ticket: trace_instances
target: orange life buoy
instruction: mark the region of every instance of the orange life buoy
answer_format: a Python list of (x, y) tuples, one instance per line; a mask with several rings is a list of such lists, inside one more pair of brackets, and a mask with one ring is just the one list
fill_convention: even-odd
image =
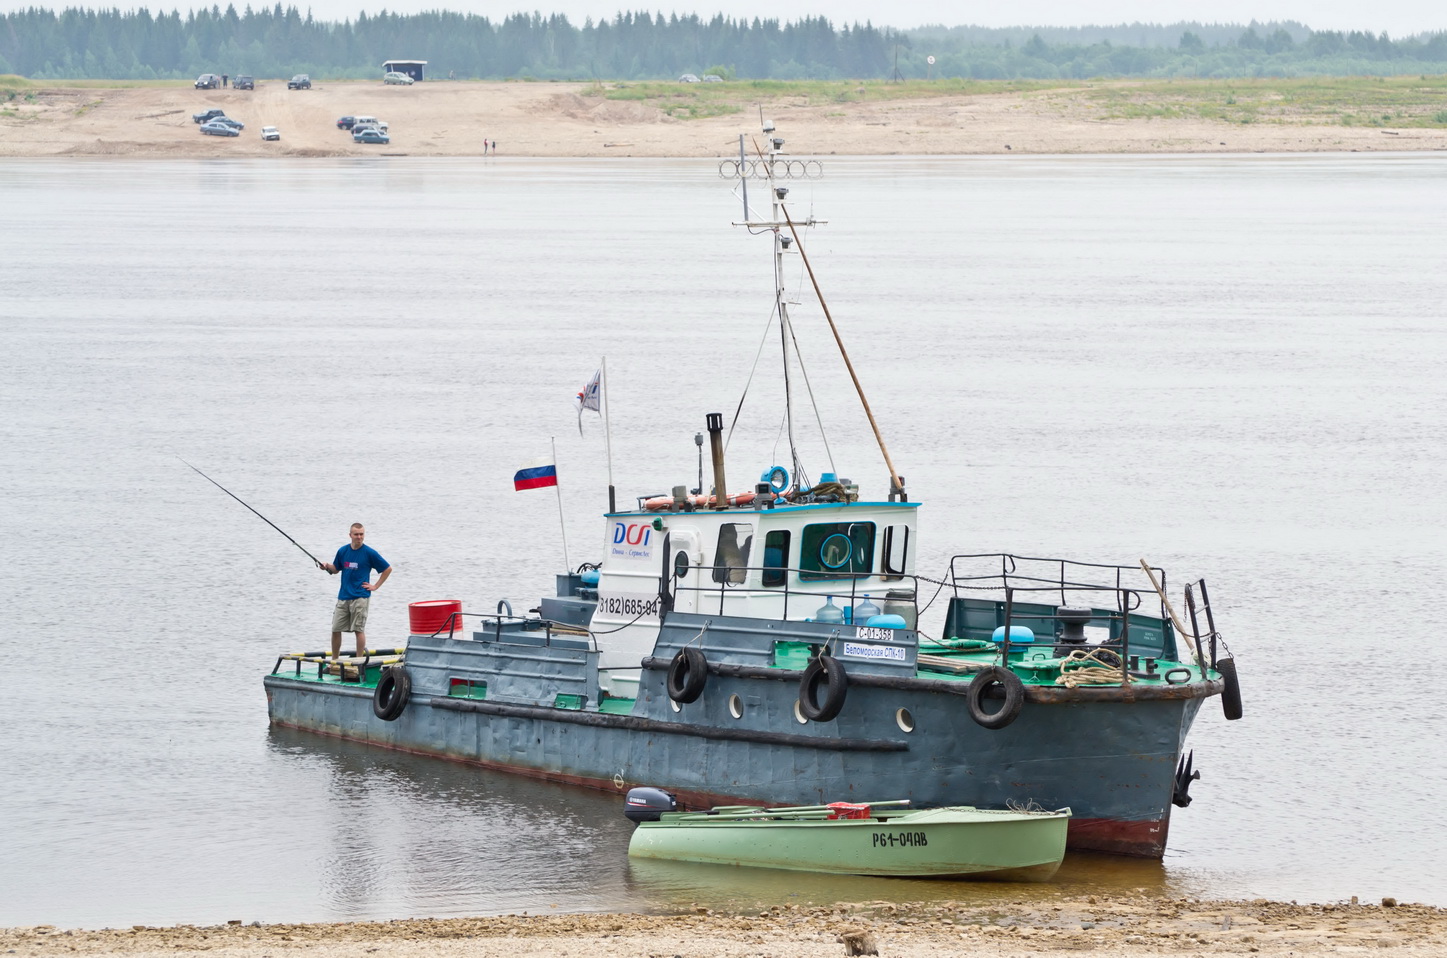
[[(672, 496), (661, 496), (648, 499), (643, 502), (643, 510), (648, 511), (667, 511), (673, 508), (675, 501)], [(726, 501), (729, 506), (744, 506), (752, 504), (757, 495), (753, 492), (749, 491), (726, 496)], [(716, 496), (689, 496), (686, 501), (697, 509), (709, 509), (714, 507), (716, 502)]]

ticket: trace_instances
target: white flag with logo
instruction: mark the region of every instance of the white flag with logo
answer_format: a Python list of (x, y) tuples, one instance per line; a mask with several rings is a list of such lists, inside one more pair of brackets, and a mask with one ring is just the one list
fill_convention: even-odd
[(581, 419), (583, 411), (588, 410), (601, 413), (601, 367), (585, 387), (578, 393), (576, 398), (578, 405), (578, 423), (581, 436), (582, 434)]

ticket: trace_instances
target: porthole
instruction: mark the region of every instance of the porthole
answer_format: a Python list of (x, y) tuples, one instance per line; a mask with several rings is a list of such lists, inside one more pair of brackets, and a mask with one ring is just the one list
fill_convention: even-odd
[(676, 713), (680, 713), (682, 709), (681, 705), (676, 701), (670, 698), (668, 699), (671, 710)]
[(912, 733), (916, 728), (914, 719), (911, 712), (906, 708), (899, 708), (896, 712), (895, 718), (898, 726), (903, 732)]
[(728, 705), (729, 711), (733, 718), (738, 719), (742, 718), (744, 711), (744, 707), (741, 698), (736, 694), (731, 694), (728, 700)]
[(802, 714), (800, 702), (796, 699), (793, 710), (794, 717), (798, 723), (802, 725), (808, 723), (808, 719)]
[(688, 574), (690, 566), (688, 554), (684, 551), (680, 551), (676, 553), (674, 565), (676, 577), (680, 579), (686, 578)]

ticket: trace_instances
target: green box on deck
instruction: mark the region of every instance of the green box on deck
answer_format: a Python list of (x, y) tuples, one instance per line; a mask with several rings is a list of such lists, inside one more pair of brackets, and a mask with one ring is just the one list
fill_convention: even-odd
[(815, 647), (809, 643), (793, 641), (775, 641), (774, 646), (774, 667), (803, 671), (808, 665), (815, 652)]

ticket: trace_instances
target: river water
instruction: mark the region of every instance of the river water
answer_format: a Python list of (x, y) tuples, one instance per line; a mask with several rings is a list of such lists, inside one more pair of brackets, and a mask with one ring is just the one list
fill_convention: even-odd
[[(598, 558), (609, 467), (600, 419), (578, 421), (571, 400), (606, 356), (611, 385), (611, 473), (622, 501), (697, 481), (695, 436), (708, 412), (733, 413), (763, 342), (762, 358), (729, 448), (731, 476), (787, 461), (770, 324), (769, 244), (737, 227), (741, 203), (712, 160), (9, 161), (1, 166), (0, 535), (6, 582), (0, 625), (8, 649), (0, 753), (0, 924), (106, 925), (336, 919), (841, 901), (1017, 898), (1093, 890), (1311, 901), (1383, 896), (1447, 905), (1447, 839), (1434, 810), (1447, 785), (1434, 597), (1445, 575), (1447, 393), (1442, 224), (1447, 221), (1447, 156), (1333, 156), (823, 159), (823, 177), (789, 181), (791, 215), (828, 221), (806, 232), (806, 249), (921, 516), (920, 572), (939, 575), (952, 553), (998, 551), (1166, 566), (1176, 582), (1204, 575), (1241, 672), (1246, 719), (1227, 724), (1212, 700), (1195, 728), (1196, 803), (1175, 813), (1164, 863), (1070, 856), (1057, 884), (1035, 887), (833, 878), (626, 860), (628, 829), (617, 798), (268, 728), (261, 679), (279, 652), (324, 646), (334, 586), (298, 549), (180, 462), (193, 462), (323, 558), (342, 545), (354, 519), (397, 570), (372, 605), (373, 646), (401, 639), (409, 601), (459, 597), (469, 611), (531, 607), (565, 565)], [(887, 475), (795, 256), (785, 278), (829, 448), (807, 418), (797, 433), (810, 472), (837, 471), (881, 498)], [(563, 507), (546, 491), (513, 493), (511, 473), (556, 444)]]

